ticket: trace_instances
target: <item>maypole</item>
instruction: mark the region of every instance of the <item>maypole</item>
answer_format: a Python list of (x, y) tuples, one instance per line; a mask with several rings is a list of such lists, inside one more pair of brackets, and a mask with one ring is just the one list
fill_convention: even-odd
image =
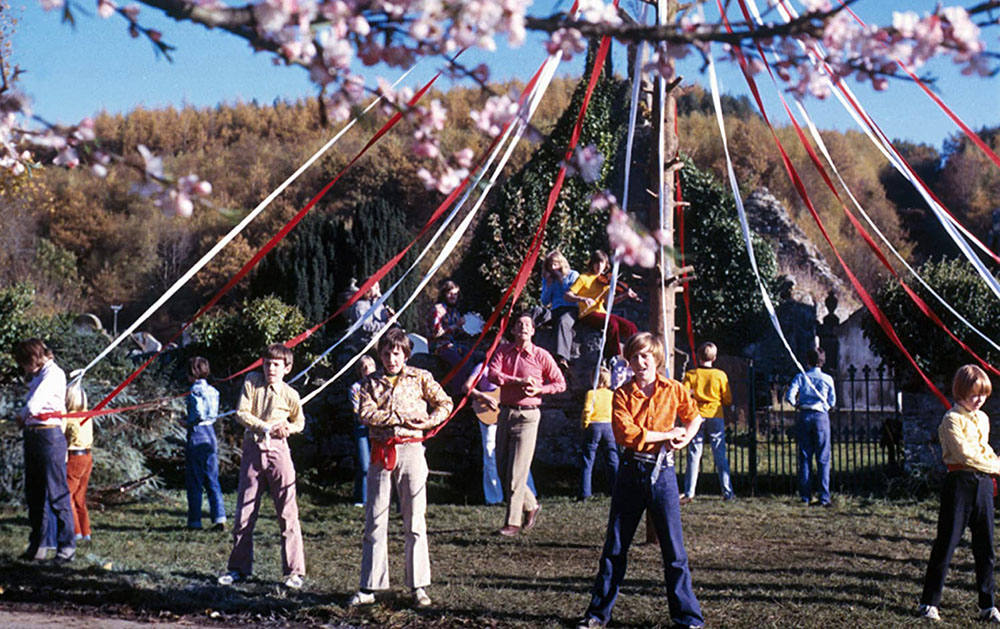
[[(657, 272), (652, 275), (649, 282), (649, 301), (650, 307), (648, 329), (653, 333), (662, 337), (664, 341), (668, 368), (674, 378), (679, 374), (674, 374), (676, 290), (665, 280), (673, 275), (674, 267), (671, 254), (674, 241), (674, 206), (675, 173), (680, 163), (678, 159), (679, 140), (675, 130), (676, 102), (675, 91), (681, 82), (678, 76), (668, 82), (660, 73), (656, 80), (653, 96), (652, 119), (652, 128), (657, 147), (657, 156), (649, 161), (648, 182), (658, 185), (648, 211), (648, 225), (653, 229), (662, 229), (667, 241), (657, 254)], [(664, 25), (675, 19), (677, 12), (677, 0), (657, 0), (657, 24)], [(674, 61), (670, 58), (667, 62), (670, 68), (674, 68)]]

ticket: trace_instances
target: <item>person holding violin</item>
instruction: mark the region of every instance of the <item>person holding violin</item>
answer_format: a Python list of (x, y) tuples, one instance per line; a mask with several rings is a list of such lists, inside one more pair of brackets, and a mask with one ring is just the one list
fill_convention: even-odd
[[(608, 337), (614, 355), (622, 355), (622, 339), (628, 339), (638, 331), (636, 325), (620, 316), (609, 313), (604, 309), (611, 281), (608, 272), (610, 268), (608, 256), (602, 250), (594, 250), (589, 259), (586, 273), (581, 273), (565, 295), (566, 299), (576, 303), (579, 309), (577, 322), (602, 331), (606, 318), (608, 322)], [(619, 299), (628, 298), (638, 300), (638, 295), (619, 281), (617, 288), (616, 303)]]

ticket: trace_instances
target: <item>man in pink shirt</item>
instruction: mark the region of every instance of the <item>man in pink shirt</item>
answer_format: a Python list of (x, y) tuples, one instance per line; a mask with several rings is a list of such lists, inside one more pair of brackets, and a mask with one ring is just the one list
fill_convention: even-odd
[(533, 528), (541, 508), (535, 496), (527, 487), (527, 481), (534, 452), (541, 413), (541, 396), (563, 392), (566, 386), (562, 372), (549, 352), (532, 344), (534, 324), (530, 313), (520, 313), (513, 324), (513, 342), (502, 345), (493, 356), (488, 365), (488, 379), (500, 387), (500, 413), (498, 421), (496, 456), (505, 498), (508, 502), (505, 525), (499, 532), (505, 536), (513, 536)]

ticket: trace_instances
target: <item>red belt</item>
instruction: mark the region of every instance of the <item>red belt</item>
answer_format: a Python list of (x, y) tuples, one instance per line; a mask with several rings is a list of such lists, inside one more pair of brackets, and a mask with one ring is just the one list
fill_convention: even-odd
[(372, 440), (371, 444), (371, 458), (380, 464), (385, 470), (390, 471), (394, 469), (396, 462), (396, 452), (394, 443), (390, 443)]

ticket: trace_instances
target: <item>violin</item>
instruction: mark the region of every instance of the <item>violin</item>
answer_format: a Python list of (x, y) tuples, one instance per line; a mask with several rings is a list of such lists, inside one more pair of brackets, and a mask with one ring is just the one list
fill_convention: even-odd
[[(604, 285), (604, 288), (593, 304), (584, 309), (578, 317), (581, 318), (599, 310), (606, 299), (611, 283), (611, 277), (608, 271), (597, 276), (597, 281)], [(628, 284), (619, 279), (616, 284), (616, 294), (613, 303), (617, 304), (626, 299), (631, 299), (640, 302), (642, 301), (641, 297), (630, 288)]]

